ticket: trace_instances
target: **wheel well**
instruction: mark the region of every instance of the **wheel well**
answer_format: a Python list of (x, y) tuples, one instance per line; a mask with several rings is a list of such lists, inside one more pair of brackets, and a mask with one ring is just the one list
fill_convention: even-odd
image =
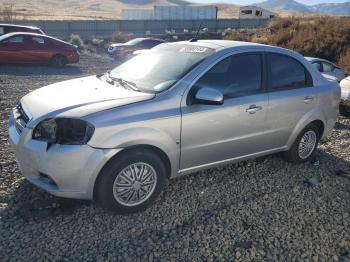
[(312, 122), (309, 124), (313, 124), (317, 126), (320, 132), (320, 139), (323, 135), (324, 129), (325, 128), (324, 123), (320, 120), (316, 120)]
[(126, 153), (132, 151), (148, 150), (153, 152), (158, 155), (165, 164), (166, 172), (168, 178), (170, 178), (171, 172), (171, 165), (170, 160), (165, 152), (157, 147), (149, 145), (137, 145), (135, 146), (131, 146), (127, 148), (124, 149), (116, 154), (110, 159), (107, 161), (100, 171), (96, 179), (94, 184), (93, 195), (95, 199), (95, 195), (96, 191), (95, 189), (98, 183), (100, 175), (103, 169), (110, 163), (117, 160), (121, 155)]
[(67, 62), (68, 60), (66, 56), (62, 54), (56, 54), (54, 55), (50, 58), (50, 62), (51, 62), (53, 58), (58, 57), (63, 57)]

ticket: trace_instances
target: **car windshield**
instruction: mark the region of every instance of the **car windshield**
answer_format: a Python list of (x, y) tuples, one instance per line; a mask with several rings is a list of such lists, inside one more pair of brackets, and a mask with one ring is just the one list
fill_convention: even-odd
[(144, 40), (142, 39), (137, 38), (133, 39), (125, 43), (127, 45), (134, 45)]
[(122, 64), (111, 71), (109, 75), (113, 78), (122, 79), (134, 84), (139, 89), (142, 91), (155, 93), (160, 92), (169, 88), (179, 80), (196, 65), (215, 51), (216, 50), (204, 47), (185, 44), (167, 44), (165, 45), (160, 45), (148, 51), (146, 51)]

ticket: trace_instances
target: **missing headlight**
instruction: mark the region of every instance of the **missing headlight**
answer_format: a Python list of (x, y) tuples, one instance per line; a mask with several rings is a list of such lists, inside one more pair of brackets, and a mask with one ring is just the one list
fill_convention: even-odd
[(48, 119), (41, 122), (34, 130), (33, 135), (33, 139), (45, 141), (51, 144), (57, 143), (58, 144), (63, 144), (78, 145), (85, 144), (89, 141), (93, 134), (94, 130), (94, 126), (86, 121), (78, 119), (62, 118), (58, 118), (54, 119)]

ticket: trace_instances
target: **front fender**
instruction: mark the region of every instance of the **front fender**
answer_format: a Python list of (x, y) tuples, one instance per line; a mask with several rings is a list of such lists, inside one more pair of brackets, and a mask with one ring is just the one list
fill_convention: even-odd
[(170, 161), (171, 165), (171, 176), (177, 173), (179, 168), (180, 150), (180, 143), (177, 137), (172, 137), (164, 131), (155, 128), (147, 127), (133, 127), (124, 129), (117, 132), (113, 133), (109, 136), (104, 136), (98, 144), (88, 144), (91, 146), (96, 148), (100, 148), (107, 149), (107, 148), (124, 149), (133, 146), (146, 145), (155, 147), (159, 149), (165, 153), (168, 157)]

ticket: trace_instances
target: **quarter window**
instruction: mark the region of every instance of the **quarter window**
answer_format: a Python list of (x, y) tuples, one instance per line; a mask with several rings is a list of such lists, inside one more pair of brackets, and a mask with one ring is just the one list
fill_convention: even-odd
[(38, 44), (43, 45), (45, 44), (45, 40), (43, 38), (39, 37), (32, 37), (32, 40), (34, 44)]
[(309, 80), (308, 74), (304, 66), (294, 58), (285, 55), (275, 54), (269, 54), (269, 60), (271, 76), (271, 86), (272, 90), (289, 89), (297, 88), (301, 88), (309, 86)]
[(333, 65), (329, 64), (330, 63), (323, 62), (323, 72), (329, 72), (333, 71), (334, 68)]
[(322, 72), (322, 66), (320, 62), (315, 62), (311, 64), (320, 72)]
[(236, 55), (226, 58), (219, 62), (200, 78), (195, 85), (195, 89), (197, 90), (204, 87), (210, 87), (218, 90), (227, 98), (237, 97), (251, 95), (260, 92), (262, 84), (262, 60), (260, 54), (246, 54), (242, 55)]

